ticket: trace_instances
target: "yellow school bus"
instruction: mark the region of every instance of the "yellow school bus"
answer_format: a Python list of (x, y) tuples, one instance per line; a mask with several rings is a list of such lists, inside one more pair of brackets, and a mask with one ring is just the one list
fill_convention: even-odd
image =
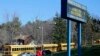
[(43, 49), (45, 50), (49, 50), (53, 52), (56, 52), (57, 50), (58, 45), (56, 44), (43, 44)]
[[(36, 50), (39, 50), (36, 48), (41, 47), (43, 47), (40, 49), (45, 50), (49, 50), (53, 52), (56, 52), (58, 47), (58, 44), (45, 44), (41, 45), (4, 45), (3, 52), (3, 56), (17, 56), (23, 53), (29, 53), (36, 54)], [(62, 46), (60, 46), (61, 50), (67, 50), (67, 45), (68, 44), (64, 43), (59, 44)], [(71, 43), (71, 48), (74, 48), (75, 47), (75, 43)]]
[[(65, 43), (61, 43), (61, 50), (67, 50), (67, 44)], [(75, 43), (71, 43), (71, 49), (75, 48)]]
[[(58, 47), (58, 44), (43, 44), (43, 49), (45, 50), (49, 50), (53, 52), (56, 52)], [(60, 47), (61, 49), (62, 50), (67, 50), (67, 44), (65, 43), (60, 43), (59, 49)], [(75, 48), (75, 43), (71, 43), (71, 49)]]
[(25, 52), (29, 52), (35, 54), (36, 52), (36, 47), (38, 46), (34, 45), (4, 45), (3, 54), (3, 56), (17, 56)]

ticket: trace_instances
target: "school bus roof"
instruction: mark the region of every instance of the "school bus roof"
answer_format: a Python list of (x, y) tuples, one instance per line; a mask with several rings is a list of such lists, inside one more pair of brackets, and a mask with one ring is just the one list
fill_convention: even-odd
[[(61, 45), (67, 45), (67, 43), (61, 43)], [(75, 45), (75, 43), (71, 43), (71, 45)]]
[(25, 47), (23, 48), (28, 47), (37, 47), (37, 45), (7, 45), (3, 46), (6, 47), (10, 46), (12, 48), (22, 48)]
[(59, 46), (56, 44), (43, 44), (44, 47), (49, 47), (52, 46), (50, 47), (55, 46)]

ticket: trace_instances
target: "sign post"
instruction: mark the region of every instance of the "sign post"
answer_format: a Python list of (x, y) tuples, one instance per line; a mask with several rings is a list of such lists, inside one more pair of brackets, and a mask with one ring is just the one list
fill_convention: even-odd
[(67, 27), (67, 32), (68, 30), (67, 35), (67, 48), (68, 56), (71, 56), (71, 20), (67, 20), (67, 25), (66, 23)]
[(77, 23), (78, 25), (77, 24), (78, 30), (78, 34), (77, 32), (78, 40), (78, 56), (81, 56), (81, 23)]

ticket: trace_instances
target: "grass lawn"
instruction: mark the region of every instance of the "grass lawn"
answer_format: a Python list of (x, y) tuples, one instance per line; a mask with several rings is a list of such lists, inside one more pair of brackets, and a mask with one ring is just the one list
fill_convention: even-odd
[[(94, 45), (96, 46), (87, 47), (83, 47), (82, 50), (82, 56), (100, 56), (100, 45)], [(67, 51), (60, 51), (62, 52), (53, 53), (50, 55), (45, 55), (48, 56), (67, 56)], [(73, 49), (71, 53), (72, 55), (73, 56), (78, 56), (77, 51), (77, 49)]]

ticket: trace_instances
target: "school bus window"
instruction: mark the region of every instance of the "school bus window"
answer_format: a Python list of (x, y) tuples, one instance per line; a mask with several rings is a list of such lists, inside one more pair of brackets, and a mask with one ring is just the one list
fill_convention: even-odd
[(29, 51), (31, 48), (28, 48)]
[(15, 51), (15, 48), (13, 48), (12, 51)]
[(29, 49), (32, 50), (32, 47)]
[(24, 48), (21, 49), (24, 50)]
[(14, 51), (16, 51), (16, 48), (14, 48)]
[(22, 48), (19, 49), (22, 51)]
[(18, 48), (18, 52), (20, 49), (21, 48)]
[(16, 51), (18, 51), (18, 48), (16, 48)]
[(28, 48), (25, 49), (28, 50)]
[(9, 52), (5, 52), (5, 54), (11, 54)]
[(14, 48), (14, 51), (16, 51), (16, 48)]
[(32, 46), (31, 50), (35, 49), (33, 48)]
[(21, 49), (22, 48), (19, 48), (19, 52)]
[(28, 48), (25, 49), (28, 50)]
[(17, 51), (19, 51), (19, 48), (17, 48)]
[(21, 49), (22, 48), (19, 48), (19, 52)]
[(28, 49), (31, 50), (31, 48)]
[(21, 52), (21, 47), (20, 50)]
[(15, 52), (16, 50), (16, 48), (12, 48), (14, 49)]
[(65, 47), (66, 47), (66, 45), (62, 46)]
[(29, 48), (26, 49), (29, 50)]
[(27, 50), (27, 48), (24, 49)]
[(30, 50), (30, 48), (27, 49)]
[(21, 49), (24, 50), (24, 48)]
[(24, 49), (27, 50), (27, 48)]
[(23, 49), (26, 50), (26, 48)]
[(17, 48), (17, 51), (19, 51), (19, 48)]
[(28, 48), (25, 49), (28, 50)]
[(26, 48), (26, 50), (29, 50), (29, 48)]
[(7, 51), (10, 49), (6, 48), (3, 50)]
[(29, 51), (31, 48), (28, 48)]
[(21, 51), (23, 51), (23, 48), (21, 48)]
[(21, 49), (24, 50), (24, 48)]
[(17, 48), (15, 48), (15, 51), (17, 51)]
[(16, 51), (16, 48), (14, 48), (14, 51)]
[(30, 48), (27, 49), (30, 50)]
[(30, 50), (34, 49), (32, 48), (31, 46)]

